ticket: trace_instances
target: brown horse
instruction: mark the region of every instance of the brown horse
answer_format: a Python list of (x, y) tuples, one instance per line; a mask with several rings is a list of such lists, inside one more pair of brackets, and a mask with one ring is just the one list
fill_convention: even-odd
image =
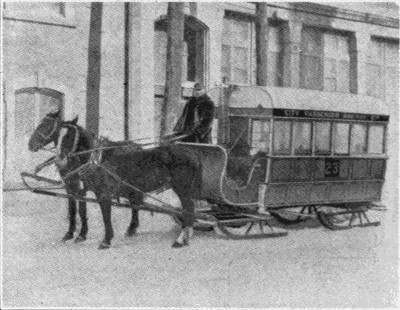
[[(133, 206), (143, 203), (144, 193), (150, 192), (165, 186), (171, 186), (180, 199), (183, 209), (182, 229), (172, 247), (181, 247), (188, 244), (189, 233), (193, 224), (194, 205), (192, 199), (195, 191), (201, 163), (194, 152), (189, 152), (178, 145), (159, 146), (149, 150), (144, 150), (132, 142), (113, 142), (105, 140), (100, 147), (104, 149), (101, 155), (101, 165), (89, 165), (85, 174), (76, 177), (78, 181), (82, 181), (84, 189), (93, 191), (100, 205), (105, 226), (105, 235), (99, 247), (101, 249), (109, 248), (114, 235), (111, 220), (111, 203), (113, 198), (123, 197), (128, 199)], [(90, 136), (82, 127), (72, 124), (66, 124), (60, 131), (57, 143), (57, 160), (61, 175), (65, 175), (63, 171), (68, 171), (88, 162), (90, 153), (75, 155), (85, 148), (78, 147), (86, 142), (80, 140)], [(135, 233), (138, 226), (138, 210), (132, 207), (132, 216), (131, 223), (128, 229), (128, 234), (131, 235)], [(92, 144), (86, 146), (87, 151), (92, 148)], [(75, 182), (75, 176), (70, 178)], [(36, 149), (30, 146), (30, 150)]]

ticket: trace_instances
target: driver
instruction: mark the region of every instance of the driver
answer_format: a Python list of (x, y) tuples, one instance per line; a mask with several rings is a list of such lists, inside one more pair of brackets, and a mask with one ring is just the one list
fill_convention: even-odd
[(193, 94), (186, 104), (184, 108), (181, 116), (178, 120), (174, 128), (175, 135), (183, 135), (188, 134), (188, 136), (182, 139), (181, 142), (204, 143), (212, 143), (211, 133), (213, 120), (215, 111), (215, 105), (207, 94), (204, 85), (198, 82), (193, 85)]

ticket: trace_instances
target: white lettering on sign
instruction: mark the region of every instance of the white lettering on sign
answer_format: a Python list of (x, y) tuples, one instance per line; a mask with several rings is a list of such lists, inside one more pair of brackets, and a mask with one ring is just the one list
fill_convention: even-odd
[(299, 116), (299, 112), (301, 111), (298, 110), (284, 110), (285, 117), (286, 116)]

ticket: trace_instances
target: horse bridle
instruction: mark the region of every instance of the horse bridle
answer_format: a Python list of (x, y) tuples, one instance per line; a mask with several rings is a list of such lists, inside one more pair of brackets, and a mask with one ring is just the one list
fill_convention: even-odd
[(55, 119), (51, 117), (47, 116), (45, 116), (45, 119), (54, 119), (55, 121), (53, 125), (53, 127), (51, 131), (48, 135), (43, 134), (40, 130), (37, 130), (37, 134), (38, 133), (40, 137), (42, 137), (45, 141), (51, 138), (58, 129), (60, 127), (59, 125), (61, 121), (61, 119), (59, 118), (55, 118)]

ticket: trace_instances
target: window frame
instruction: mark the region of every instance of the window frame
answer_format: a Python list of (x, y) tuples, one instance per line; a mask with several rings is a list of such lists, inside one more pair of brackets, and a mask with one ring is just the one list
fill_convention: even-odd
[[(297, 156), (312, 156), (313, 154), (313, 143), (314, 133), (313, 126), (314, 128), (313, 121), (311, 120), (300, 120), (294, 119), (296, 120), (292, 120), (292, 127), (291, 131), (292, 137), (292, 149), (291, 151), (292, 155)], [(295, 144), (295, 134), (296, 128), (295, 124), (297, 123), (306, 123), (310, 125), (310, 137), (309, 135), (310, 152), (301, 154), (296, 153)]]
[[(359, 122), (361, 123), (351, 123), (350, 132), (350, 145), (349, 154), (352, 156), (364, 156), (369, 155), (368, 150), (369, 128), (368, 124)], [(364, 140), (364, 149), (362, 153), (359, 153), (353, 152), (353, 146), (354, 138), (353, 140), (354, 127), (358, 125), (364, 127), (365, 130), (364, 131), (365, 135)]]
[[(272, 129), (273, 123), (272, 125), (272, 120), (271, 118), (251, 117), (250, 118), (250, 124), (249, 137), (250, 143), (249, 141), (250, 149), (250, 154), (255, 149), (259, 150), (257, 151), (262, 151), (268, 154), (272, 153), (271, 152)], [(257, 121), (261, 123), (263, 127), (262, 128), (262, 132), (261, 130), (260, 134), (264, 132), (264, 129), (267, 124), (268, 130), (267, 134), (268, 136), (267, 145), (267, 149), (268, 150), (264, 151), (260, 148), (255, 148), (257, 147), (253, 146), (254, 139), (253, 135), (254, 133), (253, 128), (254, 130), (254, 122)], [(261, 138), (258, 142), (262, 141)]]
[[(246, 15), (238, 14), (228, 11), (226, 11), (223, 20), (222, 36), (221, 45), (221, 65), (220, 69), (221, 75), (221, 80), (225, 79), (225, 76), (222, 76), (223, 71), (222, 68), (223, 60), (224, 56), (222, 52), (224, 46), (228, 46), (230, 55), (229, 60), (229, 72), (228, 81), (240, 85), (255, 85), (255, 79), (253, 67), (257, 65), (253, 61), (255, 53), (255, 24), (253, 19)], [(248, 39), (246, 42), (239, 41), (239, 45), (237, 41), (233, 42), (228, 41), (228, 38), (224, 35), (225, 23), (226, 20), (232, 20), (238, 22), (242, 22), (247, 23)], [(247, 54), (247, 81), (244, 83), (239, 83), (235, 81), (234, 72), (234, 53), (235, 47), (247, 49), (246, 56)]]
[[(349, 156), (350, 154), (350, 147), (351, 129), (351, 124), (348, 122), (339, 121), (335, 121), (334, 123), (333, 121), (333, 129), (332, 134), (333, 132), (333, 139), (332, 137), (333, 142), (332, 149), (332, 154), (336, 156)], [(335, 126), (337, 125), (346, 125), (348, 126), (347, 139), (347, 152), (345, 153), (339, 153), (336, 151), (336, 147), (337, 135), (335, 130)]]
[[(256, 36), (256, 27), (254, 15), (242, 14), (236, 11), (225, 10), (224, 20), (229, 19), (248, 22), (250, 26), (248, 45), (241, 45), (241, 47), (248, 47), (248, 83), (237, 83), (232, 76), (233, 49), (230, 43), (224, 44), (225, 35), (222, 31), (222, 38), (220, 50), (221, 54), (221, 60), (220, 69), (221, 81), (223, 81), (225, 76), (223, 74), (224, 55), (222, 51), (224, 46), (229, 47), (230, 61), (229, 67), (230, 73), (230, 79), (227, 81), (240, 85), (256, 85), (257, 81)], [(269, 44), (268, 49), (268, 67), (267, 86), (273, 86), (280, 87), (284, 86), (283, 76), (284, 76), (284, 48), (283, 28), (285, 24), (284, 22), (273, 19), (268, 19), (268, 39), (277, 44)], [(276, 62), (271, 62), (273, 54), (276, 54)]]
[[(302, 89), (309, 89), (323, 91), (342, 93), (351, 93), (350, 83), (351, 81), (351, 63), (352, 59), (350, 56), (350, 33), (341, 31), (334, 29), (317, 28), (310, 25), (305, 25), (302, 29), (300, 44), (301, 49), (300, 56), (300, 76), (299, 87)], [(319, 68), (318, 73), (322, 76), (314, 75), (311, 76), (311, 81), (306, 83), (306, 75), (308, 68), (304, 57), (309, 57), (318, 58), (321, 68)], [(305, 51), (305, 44), (308, 44), (304, 38), (307, 31), (315, 33), (320, 44), (317, 51), (309, 52), (311, 51)], [(345, 90), (340, 87), (338, 81), (341, 80), (339, 64), (345, 60), (348, 62), (347, 75), (347, 85)], [(331, 53), (327, 52), (326, 48), (327, 37), (332, 36), (336, 39), (337, 45), (336, 50)], [(335, 60), (335, 77), (328, 77), (327, 64), (326, 66), (328, 60)], [(340, 40), (343, 36), (346, 40), (347, 44), (347, 53), (346, 57), (340, 54)], [(335, 80), (335, 90), (329, 90), (325, 81), (329, 78)]]
[[(310, 119), (299, 120), (298, 118), (288, 118), (277, 117), (271, 118), (271, 122), (270, 126), (272, 138), (270, 142), (271, 145), (269, 154), (276, 156), (309, 157), (381, 157), (386, 155), (387, 124), (385, 123), (350, 121), (336, 120), (322, 119), (318, 120)], [(310, 154), (297, 154), (295, 151), (295, 123), (302, 123), (311, 123), (311, 150)], [(275, 138), (276, 134), (275, 127), (275, 123), (281, 121), (285, 121), (290, 123), (290, 152), (286, 153), (277, 153), (275, 150)], [(329, 124), (329, 152), (323, 153), (317, 153), (316, 149), (317, 127), (316, 123)], [(365, 142), (364, 146), (365, 150), (363, 153), (359, 154), (352, 152), (354, 125), (362, 125), (365, 129)], [(370, 131), (372, 126), (377, 126), (382, 128), (382, 153), (370, 153)], [(335, 125), (345, 125), (348, 127), (347, 140), (347, 153), (338, 153), (335, 148), (338, 136), (335, 132)]]
[[(366, 60), (366, 67), (368, 73), (366, 77), (367, 89), (367, 95), (384, 100), (386, 99), (390, 99), (392, 94), (388, 92), (387, 81), (387, 75), (390, 69), (398, 70), (396, 76), (398, 77), (399, 72), (398, 69), (398, 63), (393, 65), (390, 58), (390, 53), (391, 49), (398, 50), (399, 46), (399, 42), (394, 40), (378, 37), (371, 36), (370, 38)], [(371, 74), (375, 71), (370, 68), (375, 67), (379, 72), (379, 76), (375, 77)], [(381, 51), (381, 55), (377, 55), (373, 54), (376, 47)], [(399, 56), (397, 53), (397, 60)], [(371, 87), (372, 84), (375, 87)]]
[[(333, 122), (328, 120), (319, 120), (317, 121), (313, 121), (313, 139), (312, 144), (313, 142), (312, 149), (313, 149), (312, 152), (313, 156), (331, 156), (333, 151)], [(327, 153), (318, 153), (317, 155), (316, 148), (316, 144), (317, 134), (316, 132), (317, 128), (316, 123), (320, 123), (324, 124), (324, 123), (329, 125), (329, 149)]]
[[(386, 141), (387, 129), (387, 125), (383, 124), (379, 124), (373, 123), (368, 125), (367, 134), (367, 147), (366, 145), (367, 151), (367, 155), (374, 156), (381, 156), (386, 155), (387, 152), (386, 147)], [(371, 142), (370, 144), (371, 131), (371, 127), (374, 127), (372, 126), (378, 127), (382, 127), (382, 149), (382, 153), (372, 153), (370, 152), (370, 148)]]
[[(271, 151), (273, 155), (278, 156), (293, 156), (293, 120), (291, 119), (278, 118), (273, 120), (272, 128), (273, 130), (272, 145), (272, 149)], [(275, 125), (278, 122), (288, 122), (289, 124), (289, 152), (287, 153), (276, 152), (275, 147), (275, 141), (276, 137), (275, 132), (276, 134)]]

